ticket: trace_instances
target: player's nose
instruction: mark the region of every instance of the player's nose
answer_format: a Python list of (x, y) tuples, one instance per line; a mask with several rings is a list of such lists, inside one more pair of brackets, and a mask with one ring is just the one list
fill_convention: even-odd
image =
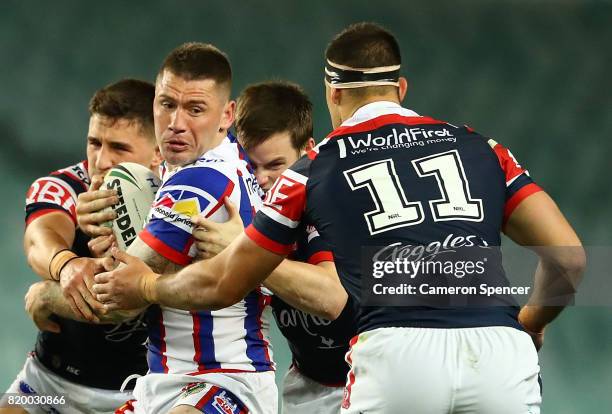
[(269, 180), (269, 176), (264, 172), (266, 171), (255, 171), (255, 176), (258, 183), (261, 188), (265, 191), (269, 188), (267, 188)]
[(99, 174), (104, 175), (109, 169), (113, 167), (115, 163), (111, 153), (108, 149), (103, 146), (100, 150), (97, 155), (95, 165), (96, 169)]
[(168, 127), (172, 132), (176, 133), (180, 133), (186, 131), (186, 113), (178, 106), (170, 116), (170, 122)]

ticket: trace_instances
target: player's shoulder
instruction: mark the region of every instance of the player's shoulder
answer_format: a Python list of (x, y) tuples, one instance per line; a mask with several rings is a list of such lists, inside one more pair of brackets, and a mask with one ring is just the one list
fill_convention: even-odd
[(228, 164), (222, 161), (215, 162), (207, 160), (200, 159), (193, 163), (182, 167), (172, 173), (163, 183), (162, 188), (166, 188), (170, 186), (183, 185), (191, 186), (201, 188), (205, 188), (220, 182), (227, 182), (231, 180), (236, 173), (235, 168), (232, 170)]
[(62, 168), (54, 171), (45, 176), (37, 178), (30, 186), (29, 195), (44, 192), (58, 193), (60, 192), (68, 194), (75, 198), (79, 194), (88, 190), (90, 183), (90, 179), (87, 167), (87, 161), (82, 161), (78, 163), (64, 168)]
[(49, 175), (38, 178), (31, 184), (26, 194), (26, 223), (29, 224), (36, 218), (49, 212), (60, 210), (68, 213), (76, 225), (76, 201), (79, 194), (88, 190), (90, 183), (86, 160), (76, 164), (51, 172)]

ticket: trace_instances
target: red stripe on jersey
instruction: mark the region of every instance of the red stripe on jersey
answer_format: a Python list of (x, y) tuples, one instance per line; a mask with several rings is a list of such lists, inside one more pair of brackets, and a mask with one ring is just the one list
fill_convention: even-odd
[(543, 191), (543, 189), (534, 183), (530, 183), (523, 187), (519, 190), (506, 202), (504, 210), (504, 217), (503, 222), (505, 224), (513, 212), (520, 203), (529, 196), (538, 192)]
[(282, 174), (276, 181), (272, 188), (267, 193), (264, 201), (264, 205), (273, 209), (283, 216), (293, 221), (300, 221), (305, 208), (306, 198), (306, 189), (305, 185)]
[(114, 413), (117, 414), (130, 414), (134, 413), (135, 410), (133, 404), (136, 400), (132, 399), (133, 400), (129, 400), (123, 405), (117, 409), (116, 409)]
[(262, 293), (260, 289), (258, 289), (259, 298), (258, 303), (258, 310), (257, 319), (258, 329), (258, 336), (261, 341), (265, 344), (265, 350), (264, 350), (266, 362), (270, 363), (271, 359), (269, 353), (269, 341), (265, 340), (263, 333), (263, 328), (262, 315), (265, 309), (271, 302), (271, 297)]
[(208, 218), (218, 210), (224, 203), (224, 201), (225, 197), (229, 197), (234, 189), (234, 185), (233, 181), (230, 180), (226, 188), (223, 193), (219, 198), (216, 205), (213, 207), (205, 217)]
[(353, 385), (355, 381), (355, 377), (354, 370), (352, 364), (352, 354), (354, 345), (357, 343), (359, 336), (357, 335), (350, 340), (349, 345), (350, 346), (349, 351), (346, 356), (346, 361), (351, 367), (350, 372), (349, 370), (348, 377), (346, 387), (344, 393), (342, 404), (342, 408), (347, 409), (350, 407), (350, 402), (351, 390)]
[(501, 167), (504, 172), (506, 182), (510, 181), (526, 171), (526, 170), (521, 167), (516, 160), (511, 154), (508, 149), (501, 145), (502, 144), (497, 143), (493, 148)]
[(330, 138), (351, 133), (356, 133), (375, 130), (385, 125), (394, 124), (414, 125), (439, 124), (448, 124), (445, 122), (428, 117), (421, 117), (417, 116), (409, 117), (396, 114), (386, 114), (355, 125), (340, 127), (331, 132), (326, 138)]
[(240, 414), (248, 414), (249, 412), (249, 411), (246, 406), (243, 406), (239, 412), (237, 413)]
[(332, 252), (328, 251), (320, 251), (315, 253), (309, 257), (307, 262), (310, 264), (315, 265), (322, 262), (328, 261), (333, 262), (333, 257)]
[[(250, 370), (235, 369), (221, 368), (216, 368), (212, 369), (206, 369), (185, 374), (185, 375), (194, 376), (211, 373), (251, 373), (260, 372), (262, 371)], [(273, 371), (272, 366), (269, 370)]]
[(195, 406), (198, 410), (202, 409), (207, 402), (211, 400), (215, 393), (217, 393), (220, 389), (219, 387), (215, 386), (211, 386), (210, 390), (201, 398)]
[(35, 219), (50, 213), (59, 212), (66, 214), (71, 220), (74, 224), (76, 227), (77, 223), (75, 217), (74, 217), (67, 211), (63, 209), (59, 208), (55, 209), (53, 208), (49, 208), (47, 209), (42, 209), (35, 212), (29, 215), (26, 220), (26, 228), (32, 221), (36, 220)]
[(272, 240), (267, 237), (261, 233), (251, 224), (245, 230), (246, 235), (256, 244), (261, 247), (271, 252), (281, 255), (286, 255), (293, 251), (293, 244), (285, 245)]
[(167, 348), (165, 338), (166, 333), (165, 331), (165, 327), (163, 319), (163, 311), (160, 306), (159, 318), (160, 334), (160, 352), (162, 356), (161, 362), (163, 369), (164, 373), (168, 373), (169, 370), (167, 364), (167, 359), (166, 352)]
[(313, 150), (311, 150), (307, 152), (307, 156), (310, 160), (314, 160), (317, 156), (318, 154), (319, 153)]
[(200, 317), (196, 312), (192, 312), (193, 328), (192, 338), (193, 338), (195, 353), (193, 360), (198, 366), (198, 371), (205, 369), (205, 365), (200, 362), (201, 356), (201, 348), (200, 335), (199, 337), (200, 331)]
[(162, 241), (157, 238), (152, 234), (145, 228), (139, 233), (138, 237), (150, 247), (155, 251), (167, 259), (177, 264), (185, 266), (192, 262), (192, 258), (183, 252), (179, 252), (174, 249), (166, 244)]

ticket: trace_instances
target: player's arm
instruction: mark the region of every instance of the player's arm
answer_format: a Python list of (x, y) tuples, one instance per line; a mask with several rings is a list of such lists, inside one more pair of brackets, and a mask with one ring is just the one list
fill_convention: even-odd
[[(63, 296), (59, 284), (53, 281), (46, 281), (33, 284), (26, 295), (26, 310), (37, 326), (42, 330), (55, 330), (57, 326), (48, 319), (52, 313), (66, 318), (85, 322), (117, 324), (136, 317), (147, 307), (145, 306), (129, 310), (116, 310), (108, 313), (102, 304), (90, 318), (85, 318), (80, 314), (75, 313), (69, 305), (68, 301)], [(128, 249), (130, 253), (140, 258), (149, 266), (160, 274), (166, 271), (177, 271), (179, 267), (170, 262), (137, 238)], [(113, 267), (107, 264), (108, 269)]]
[[(340, 282), (333, 261), (322, 261), (316, 264), (312, 264), (286, 259), (264, 280), (263, 284), (275, 294), (292, 306), (309, 313), (331, 320), (337, 319), (345, 305), (348, 296)], [(237, 210), (233, 203), (226, 198), (225, 205), (228, 212), (228, 221), (221, 223), (217, 223), (200, 216), (193, 217), (192, 222), (197, 226), (193, 233), (201, 257), (209, 258), (213, 257), (224, 249), (243, 232), (243, 223)], [(321, 292), (327, 292), (323, 296)]]
[(243, 233), (218, 255), (211, 259), (196, 262), (184, 268), (179, 272), (174, 274), (160, 275), (152, 271), (144, 262), (139, 259), (113, 248), (112, 253), (115, 258), (126, 265), (113, 271), (96, 275), (96, 283), (95, 290), (109, 311), (120, 309), (130, 309), (155, 304), (186, 310), (218, 310), (232, 305), (239, 301), (259, 285), (282, 260), (283, 256), (271, 252), (258, 246)]
[(537, 348), (542, 345), (544, 327), (558, 315), (566, 305), (573, 301), (573, 297), (586, 265), (585, 253), (579, 238), (551, 198), (537, 185), (508, 149), (489, 138), (488, 143), (497, 157), (506, 180), (506, 200), (504, 210), (504, 232), (514, 241), (535, 251), (540, 259), (535, 273), (534, 288), (527, 305), (522, 308), (519, 314), (519, 321), (531, 335)]
[(50, 272), (50, 263), (54, 255), (61, 250), (70, 249), (74, 241), (75, 235), (75, 225), (67, 214), (61, 210), (57, 210), (36, 218), (32, 222), (27, 225), (24, 236), (24, 248), (28, 264), (37, 274), (46, 279), (54, 279)]
[(586, 267), (586, 256), (580, 240), (553, 200), (545, 192), (540, 191), (523, 200), (515, 209), (507, 220), (504, 231), (512, 240), (535, 251), (540, 258), (535, 274), (534, 289), (527, 305), (523, 307), (519, 315), (519, 320), (530, 333), (541, 333), (546, 325), (552, 321), (563, 310), (564, 306), (572, 302), (574, 294)]
[(306, 312), (330, 320), (334, 320), (340, 315), (346, 304), (348, 296), (339, 279), (334, 263), (330, 261), (323, 261), (316, 265), (285, 259), (264, 281), (264, 285), (290, 305)]
[(90, 291), (97, 266), (93, 259), (79, 257), (69, 250), (74, 241), (75, 233), (75, 226), (69, 215), (65, 211), (57, 210), (45, 214), (35, 218), (27, 225), (24, 236), (24, 248), (28, 263), (35, 272), (46, 279), (59, 280), (66, 303), (72, 310), (73, 316), (91, 321), (95, 319), (94, 313), (102, 310), (103, 306), (93, 296)]

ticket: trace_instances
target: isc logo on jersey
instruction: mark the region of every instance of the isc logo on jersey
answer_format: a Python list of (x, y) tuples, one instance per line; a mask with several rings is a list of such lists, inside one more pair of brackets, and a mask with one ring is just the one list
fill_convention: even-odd
[(187, 198), (176, 200), (170, 192), (163, 194), (153, 205), (151, 210), (150, 219), (153, 218), (161, 219), (187, 232), (191, 233), (193, 225), (190, 218), (195, 215), (201, 212), (200, 202), (197, 196), (190, 197), (185, 195), (184, 189), (182, 196)]

